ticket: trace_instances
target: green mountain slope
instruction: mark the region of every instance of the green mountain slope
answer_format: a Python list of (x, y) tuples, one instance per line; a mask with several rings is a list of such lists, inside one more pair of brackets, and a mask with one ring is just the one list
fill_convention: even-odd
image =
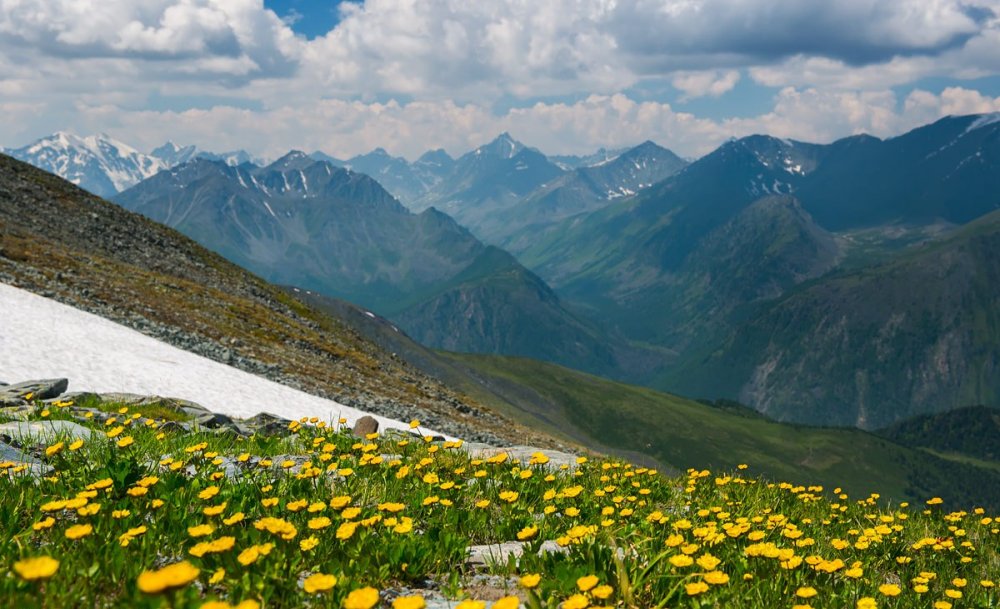
[(927, 449), (956, 459), (969, 458), (1000, 464), (1000, 409), (976, 406), (939, 413), (918, 416), (898, 422), (884, 429), (878, 430), (877, 434), (904, 445)]
[(740, 463), (749, 463), (753, 471), (775, 479), (804, 484), (841, 485), (854, 496), (877, 492), (885, 498), (919, 500), (940, 494), (958, 505), (984, 504), (1000, 507), (1000, 471), (940, 458), (857, 429), (822, 428), (782, 424), (762, 418), (756, 413), (712, 406), (648, 389), (616, 383), (563, 368), (526, 359), (506, 357), (440, 354), (480, 375), (481, 382), (502, 393), (509, 386), (510, 413), (523, 423), (545, 430), (553, 430), (641, 459), (642, 454), (675, 469), (735, 466)]
[(918, 414), (947, 410), (975, 404), (996, 404), (1000, 398), (1000, 275), (1000, 212), (993, 212), (946, 239), (910, 249), (888, 262), (854, 271), (838, 273), (803, 285), (745, 318), (735, 332), (701, 361), (693, 361), (661, 383), (692, 395), (723, 396), (741, 400), (778, 419), (875, 428)]

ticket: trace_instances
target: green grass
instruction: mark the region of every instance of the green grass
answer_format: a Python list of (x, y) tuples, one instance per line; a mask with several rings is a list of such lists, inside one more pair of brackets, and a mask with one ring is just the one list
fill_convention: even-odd
[(855, 493), (877, 493), (900, 502), (938, 494), (959, 506), (974, 503), (1000, 504), (1000, 478), (995, 470), (945, 459), (857, 429), (812, 427), (784, 424), (752, 417), (650, 389), (617, 383), (549, 364), (526, 359), (494, 356), (441, 354), (486, 376), (490, 387), (520, 386), (525, 399), (511, 398), (505, 413), (528, 425), (534, 425), (613, 452), (644, 455), (680, 471), (690, 467), (731, 467), (742, 462), (752, 464), (757, 471), (779, 480), (843, 486)]

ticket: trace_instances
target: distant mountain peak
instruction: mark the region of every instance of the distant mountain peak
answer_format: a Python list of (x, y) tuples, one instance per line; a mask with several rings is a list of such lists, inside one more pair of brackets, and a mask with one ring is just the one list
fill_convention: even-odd
[(288, 168), (293, 168), (298, 169), (312, 164), (318, 162), (305, 153), (299, 150), (292, 150), (287, 153), (266, 167), (269, 169), (280, 170)]
[(509, 159), (515, 156), (526, 147), (515, 139), (506, 131), (500, 134), (489, 143), (476, 149), (474, 154), (479, 155), (483, 153), (487, 153), (505, 159)]

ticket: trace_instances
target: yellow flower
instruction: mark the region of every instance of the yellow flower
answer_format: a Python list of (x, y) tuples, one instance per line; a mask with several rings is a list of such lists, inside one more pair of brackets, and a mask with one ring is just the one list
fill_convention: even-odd
[(68, 539), (75, 540), (86, 536), (92, 533), (93, 529), (92, 525), (88, 524), (79, 524), (66, 528), (65, 535)]
[(199, 499), (206, 500), (210, 499), (219, 493), (219, 488), (213, 485), (208, 487), (201, 491), (198, 495)]
[(214, 532), (214, 527), (209, 524), (203, 524), (187, 528), (188, 536), (195, 538), (209, 535)]
[(343, 609), (371, 609), (379, 602), (379, 592), (374, 588), (370, 587), (366, 587), (351, 591), (343, 602)]
[(404, 596), (398, 597), (393, 601), (392, 606), (393, 609), (423, 609), (426, 607), (426, 603), (423, 597), (419, 595), (412, 595), (410, 596)]
[(602, 600), (609, 598), (613, 592), (613, 588), (608, 585), (602, 585), (594, 588), (591, 592), (592, 596), (595, 598)]
[(801, 598), (809, 598), (813, 597), (817, 595), (817, 591), (815, 588), (808, 586), (804, 586), (798, 588), (795, 593), (795, 595)]
[(946, 589), (944, 592), (945, 596), (954, 599), (958, 599), (962, 598), (963, 594), (961, 591), (957, 590), (950, 589)]
[(880, 593), (886, 596), (897, 596), (902, 592), (899, 586), (895, 584), (883, 584), (878, 587)]
[(166, 566), (156, 571), (144, 571), (137, 579), (138, 588), (143, 592), (149, 594), (156, 594), (187, 585), (196, 579), (201, 571), (186, 560)]
[(204, 542), (197, 544), (189, 550), (189, 553), (199, 558), (208, 553), (219, 553), (227, 551), (233, 548), (235, 544), (235, 538), (231, 536), (225, 536), (212, 541)]
[(64, 442), (58, 442), (58, 443), (48, 446), (45, 451), (45, 456), (52, 456), (58, 453), (62, 450), (64, 446)]
[(334, 587), (337, 581), (335, 576), (328, 574), (316, 573), (306, 578), (304, 582), (304, 590), (308, 593), (312, 594), (318, 592), (328, 591)]
[(719, 565), (721, 561), (717, 558), (708, 553), (706, 553), (699, 557), (696, 561), (699, 566), (706, 571), (712, 571)]
[(308, 528), (312, 530), (319, 530), (329, 526), (333, 523), (330, 518), (324, 516), (319, 518), (310, 519), (307, 524)]
[(526, 574), (521, 577), (519, 581), (521, 586), (527, 589), (532, 589), (538, 586), (541, 578), (540, 574), (534, 573), (536, 574)]
[(721, 571), (710, 571), (703, 576), (704, 581), (713, 585), (721, 585), (729, 582), (729, 576), (725, 573)]
[(18, 561), (14, 563), (13, 568), (19, 577), (27, 581), (46, 579), (52, 577), (59, 568), (60, 562), (57, 560), (48, 556), (39, 556)]
[(83, 439), (78, 439), (71, 443), (68, 447), (70, 451), (74, 451), (78, 450), (83, 447), (84, 443)]
[(582, 594), (574, 594), (564, 601), (563, 606), (562, 604), (563, 609), (585, 609), (589, 604), (589, 600)]
[(218, 568), (212, 575), (207, 582), (211, 585), (217, 584), (223, 580), (226, 573), (224, 568)]
[(357, 523), (353, 522), (343, 522), (338, 528), (336, 532), (336, 538), (342, 540), (346, 540), (350, 538), (354, 533), (358, 525)]
[(254, 527), (259, 530), (264, 530), (287, 541), (293, 539), (297, 534), (297, 530), (294, 525), (280, 518), (264, 517), (254, 522)]
[(33, 530), (38, 531), (45, 529), (51, 528), (56, 522), (54, 518), (50, 517), (47, 517), (42, 520), (33, 524), (32, 526)]
[[(486, 609), (486, 602), (482, 601), (468, 599), (462, 601), (455, 606), (455, 609)], [(494, 603), (494, 607), (496, 606)]]
[(315, 536), (311, 536), (300, 541), (300, 549), (303, 551), (308, 551), (314, 548), (318, 545), (319, 541)]
[(227, 502), (222, 502), (224, 503), (214, 506), (208, 506), (203, 509), (203, 513), (207, 516), (213, 517), (218, 515), (222, 513), (227, 506)]
[(240, 522), (244, 520), (245, 516), (242, 512), (238, 512), (227, 518), (223, 519), (223, 523), (228, 526)]
[(537, 536), (538, 530), (537, 526), (529, 526), (520, 530), (516, 535), (518, 540), (523, 541), (532, 539)]
[(939, 600), (934, 603), (933, 608), (936, 609), (952, 609), (952, 604), (948, 602), (943, 600)]
[(576, 584), (580, 591), (585, 592), (589, 591), (596, 586), (599, 582), (598, 576), (592, 575), (587, 575), (589, 576), (584, 576), (577, 579)]
[(516, 596), (507, 596), (499, 599), (494, 602), (491, 609), (517, 609), (520, 605), (520, 599)]
[(119, 448), (124, 448), (134, 444), (134, 440), (132, 436), (125, 436), (116, 443)]
[(877, 609), (877, 604), (874, 598), (868, 597), (863, 597), (857, 601), (856, 608), (859, 609)]
[(688, 596), (694, 596), (706, 592), (709, 588), (708, 584), (702, 581), (685, 584), (685, 591)]
[(361, 512), (360, 508), (356, 507), (348, 507), (341, 512), (341, 516), (346, 520), (350, 520), (357, 517)]
[(686, 567), (691, 565), (695, 562), (693, 559), (686, 555), (674, 555), (667, 560), (675, 567)]

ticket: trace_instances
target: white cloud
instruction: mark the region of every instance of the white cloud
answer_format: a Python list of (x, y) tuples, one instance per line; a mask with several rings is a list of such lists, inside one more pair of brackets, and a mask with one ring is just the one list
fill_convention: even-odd
[(174, 70), (195, 74), (199, 67), (213, 73), (262, 76), (289, 75), (302, 43), (273, 12), (264, 10), (261, 0), (104, 0), (96, 3), (77, 0), (0, 0), (0, 40), (5, 48), (19, 48), (32, 51), (41, 62), (67, 61), (79, 64), (95, 58), (116, 57), (126, 58), (132, 62), (157, 62), (156, 67), (146, 66), (161, 76)]
[[(549, 152), (580, 152), (603, 145), (626, 145), (650, 138), (686, 154), (701, 154), (731, 135), (759, 132), (822, 141), (861, 131), (887, 136), (914, 125), (915, 116), (936, 117), (949, 108), (989, 107), (957, 86), (937, 94), (918, 91), (902, 104), (886, 89), (930, 76), (969, 78), (1000, 74), (1000, 0), (846, 0), (835, 2), (708, 0), (553, 0), (549, 1), (381, 0), (343, 4), (340, 24), (325, 36), (306, 41), (258, 0), (0, 0), (0, 89), (7, 120), (0, 124), (0, 144), (15, 145), (57, 129), (107, 132), (149, 148), (169, 137), (216, 150), (241, 147), (272, 156), (293, 147), (349, 156), (379, 146), (411, 156), (438, 145), (459, 153), (505, 130)], [(698, 98), (730, 95), (745, 71), (751, 81), (778, 89), (772, 109), (753, 117), (708, 120), (698, 114)], [(637, 101), (621, 93), (640, 81), (676, 87), (693, 112), (677, 112), (663, 99)], [(536, 103), (536, 99), (579, 99), (574, 103)], [(498, 98), (513, 109), (493, 112)]]
[(683, 71), (675, 73), (671, 81), (673, 86), (684, 93), (684, 101), (705, 96), (718, 97), (734, 88), (740, 79), (740, 73), (736, 70), (721, 71), (715, 70), (707, 71)]

